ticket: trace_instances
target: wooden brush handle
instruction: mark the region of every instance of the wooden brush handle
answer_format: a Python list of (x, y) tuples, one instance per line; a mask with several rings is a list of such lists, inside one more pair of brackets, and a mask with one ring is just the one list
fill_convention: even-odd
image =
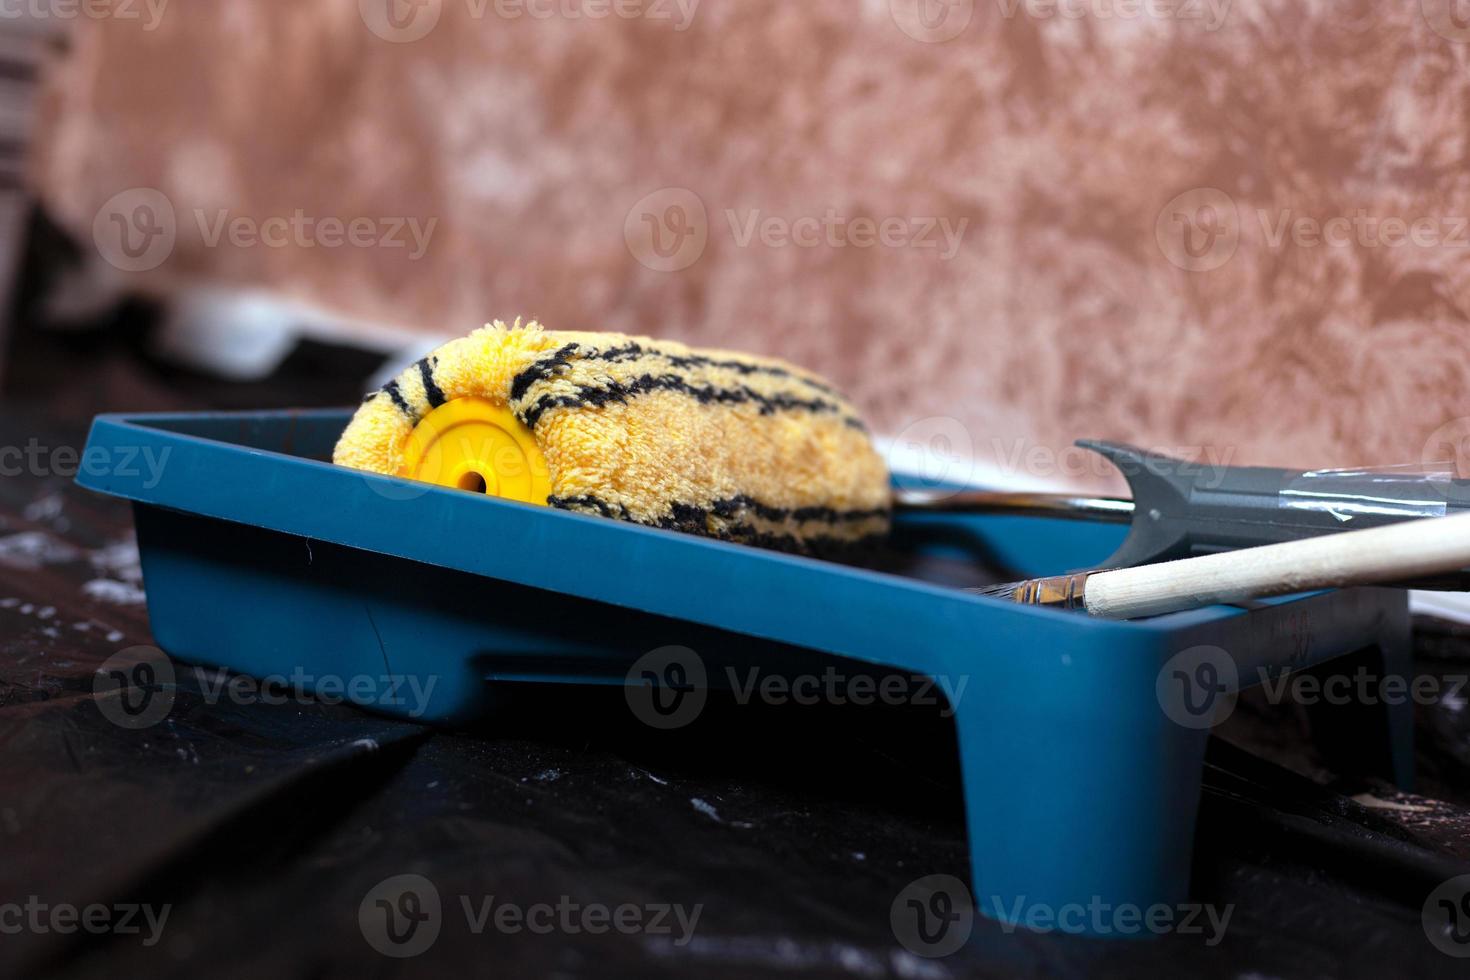
[(1421, 520), (1133, 568), (1093, 573), (1086, 581), (1084, 603), (1089, 613), (1105, 618), (1124, 619), (1161, 614), (1213, 604), (1290, 594), (1324, 588), (1377, 584), (1448, 573), (1470, 566), (1470, 515), (1466, 514)]

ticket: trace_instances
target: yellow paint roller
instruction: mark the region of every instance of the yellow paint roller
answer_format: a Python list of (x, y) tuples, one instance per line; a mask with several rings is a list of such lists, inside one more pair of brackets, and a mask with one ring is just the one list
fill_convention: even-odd
[(497, 322), (440, 348), (365, 400), (335, 446), (334, 462), (349, 467), (732, 541), (806, 553), (832, 554), (881, 539), (889, 530), (891, 503), (887, 469), (852, 405), (820, 377), (782, 361), (613, 333), (561, 332)]

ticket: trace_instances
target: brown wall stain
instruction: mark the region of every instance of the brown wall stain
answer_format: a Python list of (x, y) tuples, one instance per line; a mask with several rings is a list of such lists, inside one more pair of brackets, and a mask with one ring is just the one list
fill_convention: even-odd
[[(254, 0), (249, 4), (169, 5), (155, 31), (121, 20), (78, 21), (71, 51), (51, 73), (36, 179), (51, 208), (85, 240), (99, 207), (120, 189), (159, 188), (178, 215), (178, 247), (144, 283), (198, 278), (264, 284), (359, 315), (459, 332), (493, 317), (533, 316), (554, 327), (634, 331), (784, 356), (831, 374), (887, 433), (934, 415), (960, 419), (981, 455), (1015, 460), (1028, 445), (1058, 452), (1077, 436), (1120, 438), (1155, 446), (1207, 446), (1235, 462), (1309, 466), (1416, 461), (1438, 426), (1468, 414), (1470, 210), (1470, 37), (1439, 0), (1393, 6), (1358, 0), (1189, 0), (1188, 10), (1225, 10), (1219, 25), (1188, 17), (1104, 17), (1111, 0), (1063, 4), (1085, 16), (1035, 16), (1008, 0), (702, 0), (685, 26), (674, 0), (647, 0), (642, 17), (500, 17), (495, 0), (426, 0), (440, 20), (422, 40), (393, 44), (366, 27), (376, 1)], [(193, 211), (438, 220), (427, 254), (411, 262), (402, 248), (207, 248)], [(787, 222), (828, 215), (902, 220), (911, 235), (938, 219), (965, 230), (957, 249), (889, 245), (741, 243), (752, 214)], [(640, 262), (659, 223), (671, 248), (682, 217), (707, 243), (689, 267), (665, 272)], [(1345, 242), (1315, 243), (1291, 221), (1351, 223)], [(1421, 223), (1419, 240), (1394, 245), (1390, 219)], [(951, 40), (925, 44), (917, 3)], [(572, 0), (530, 0), (537, 10), (585, 10)], [(669, 209), (694, 194), (706, 211)]]

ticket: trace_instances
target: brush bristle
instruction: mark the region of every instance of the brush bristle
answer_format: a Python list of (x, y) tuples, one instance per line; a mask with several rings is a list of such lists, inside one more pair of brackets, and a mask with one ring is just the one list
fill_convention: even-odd
[(1000, 598), (1015, 601), (1015, 594), (1017, 590), (1024, 583), (1015, 582), (988, 586), (968, 588), (964, 590), (968, 593), (985, 597)]

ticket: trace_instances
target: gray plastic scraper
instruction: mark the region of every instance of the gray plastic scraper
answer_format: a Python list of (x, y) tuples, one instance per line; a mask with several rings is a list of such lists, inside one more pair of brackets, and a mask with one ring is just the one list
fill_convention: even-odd
[[(1124, 567), (1297, 539), (1470, 510), (1470, 481), (1414, 467), (1302, 471), (1263, 467), (1240, 467), (1182, 460), (1119, 443), (1080, 439), (1076, 445), (1098, 452), (1114, 464), (1130, 484), (1134, 505), (1130, 534), (1102, 567)], [(1452, 582), (1416, 583), (1419, 587), (1468, 588), (1470, 579), (1463, 576)]]

